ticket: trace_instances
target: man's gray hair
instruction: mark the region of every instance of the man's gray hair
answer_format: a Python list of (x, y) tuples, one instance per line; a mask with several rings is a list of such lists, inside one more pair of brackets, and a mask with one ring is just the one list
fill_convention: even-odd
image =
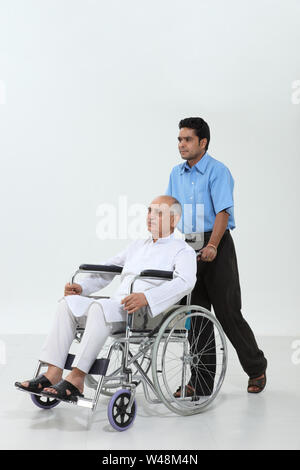
[(173, 199), (172, 205), (170, 207), (170, 212), (174, 214), (175, 215), (179, 215), (181, 218), (182, 212), (182, 207), (180, 203), (177, 199), (172, 196), (172, 201)]

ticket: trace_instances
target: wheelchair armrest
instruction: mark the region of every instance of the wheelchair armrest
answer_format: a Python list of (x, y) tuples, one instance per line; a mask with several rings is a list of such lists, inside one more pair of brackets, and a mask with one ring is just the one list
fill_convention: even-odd
[(105, 272), (120, 273), (122, 272), (123, 268), (122, 266), (110, 265), (97, 265), (87, 264), (83, 264), (79, 266), (79, 270), (94, 271)]
[(142, 277), (154, 277), (166, 279), (173, 279), (173, 271), (157, 270), (153, 270), (149, 269), (141, 272), (140, 275)]

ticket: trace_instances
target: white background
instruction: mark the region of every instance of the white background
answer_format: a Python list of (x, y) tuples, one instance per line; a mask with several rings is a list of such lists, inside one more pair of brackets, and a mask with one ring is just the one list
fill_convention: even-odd
[(47, 333), (58, 300), (63, 294), (63, 287), (80, 263), (99, 263), (127, 245), (128, 239), (102, 240), (97, 237), (97, 208), (104, 203), (118, 204), (118, 196), (126, 196), (129, 204), (147, 204), (156, 196), (165, 192), (172, 167), (182, 161), (177, 148), (178, 122), (184, 117), (201, 116), (209, 123), (211, 130), (210, 154), (228, 166), (235, 180), (235, 216), (237, 228), (232, 232), (237, 252), (242, 292), (242, 312), (257, 335), (300, 335), (299, 294), (299, 201), (300, 95), (293, 87), (300, 78), (300, 1), (269, 0), (184, 0), (114, 0), (110, 1), (64, 0), (2, 0), (0, 6), (0, 100), (1, 280), (1, 333)]

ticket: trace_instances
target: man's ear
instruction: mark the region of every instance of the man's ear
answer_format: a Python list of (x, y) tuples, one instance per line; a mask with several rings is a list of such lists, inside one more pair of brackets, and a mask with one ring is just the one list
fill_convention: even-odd
[(181, 216), (180, 215), (176, 213), (177, 214), (172, 213), (170, 219), (172, 227), (173, 228), (175, 228), (177, 225), (179, 221)]
[(202, 149), (206, 148), (207, 144), (207, 138), (202, 138), (204, 139), (201, 139), (199, 143), (201, 147), (202, 148), (204, 148)]

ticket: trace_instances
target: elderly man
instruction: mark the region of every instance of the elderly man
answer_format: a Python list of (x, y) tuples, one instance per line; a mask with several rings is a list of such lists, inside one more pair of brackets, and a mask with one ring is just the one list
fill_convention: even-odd
[[(40, 360), (49, 365), (45, 374), (31, 380), (15, 383), (16, 387), (35, 393), (39, 391), (63, 400), (76, 401), (78, 396), (83, 396), (84, 379), (117, 321), (126, 321), (127, 314), (131, 314), (143, 307), (147, 306), (150, 315), (155, 316), (180, 300), (192, 290), (196, 282), (196, 256), (194, 250), (183, 240), (174, 238), (174, 229), (181, 217), (181, 207), (177, 200), (170, 196), (159, 196), (148, 206), (147, 227), (151, 235), (147, 240), (135, 240), (123, 251), (100, 264), (123, 266), (121, 283), (115, 295), (108, 299), (93, 299), (86, 296), (101, 289), (110, 283), (115, 274), (93, 274), (87, 277), (80, 283), (66, 284), (64, 296), (59, 302), (53, 326), (42, 349)], [(174, 272), (172, 281), (139, 279), (134, 284), (135, 292), (128, 295), (129, 287), (133, 277), (146, 269), (169, 270)], [(74, 361), (72, 370), (63, 381), (62, 376), (65, 363), (78, 325), (86, 327)]]

